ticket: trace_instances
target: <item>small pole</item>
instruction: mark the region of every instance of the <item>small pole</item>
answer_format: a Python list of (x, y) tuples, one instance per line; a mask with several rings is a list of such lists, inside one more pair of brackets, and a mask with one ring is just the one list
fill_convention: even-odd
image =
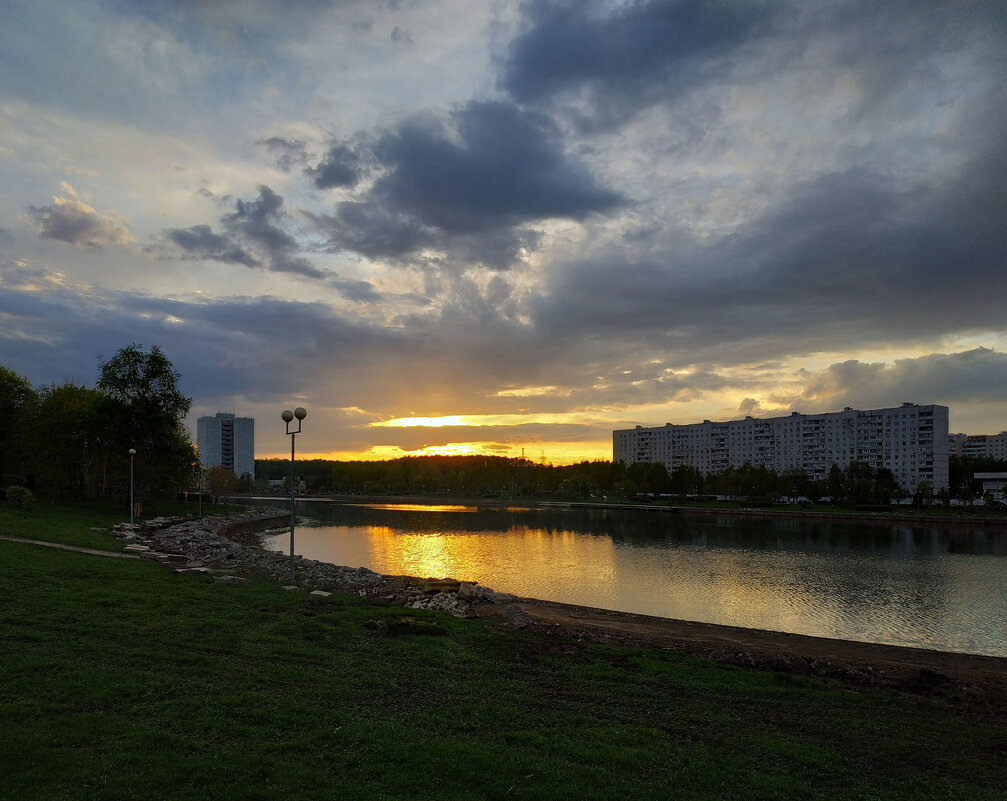
[(129, 448), (130, 464), (130, 530), (132, 534), (134, 527), (134, 511), (135, 507), (134, 502), (134, 457), (137, 451), (133, 448)]

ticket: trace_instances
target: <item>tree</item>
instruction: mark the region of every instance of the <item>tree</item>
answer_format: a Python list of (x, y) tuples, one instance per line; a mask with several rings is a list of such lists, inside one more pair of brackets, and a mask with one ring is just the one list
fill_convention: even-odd
[(892, 472), (889, 468), (879, 468), (876, 472), (874, 486), (874, 503), (883, 504), (890, 504), (892, 499), (898, 497), (898, 492), (899, 486)]
[(803, 468), (793, 467), (784, 471), (779, 483), (781, 494), (789, 496), (791, 503), (796, 503), (799, 496), (807, 494), (804, 491), (805, 487), (808, 482), (808, 477), (806, 472)]
[(671, 474), (671, 489), (673, 493), (684, 495), (690, 493), (698, 493), (701, 489), (703, 478), (701, 471), (693, 466), (683, 464), (675, 467)]
[(107, 468), (112, 455), (107, 432), (101, 427), (98, 415), (104, 396), (96, 390), (69, 383), (39, 388), (39, 421), (45, 421), (45, 436), (37, 438), (33, 451), (34, 471), (40, 488), (46, 490), (51, 498), (63, 500), (68, 497), (92, 499), (100, 498), (104, 494)]
[(852, 461), (845, 470), (846, 481), (847, 501), (850, 506), (872, 503), (875, 485), (875, 471), (868, 463)]
[[(627, 468), (626, 476), (627, 480), (635, 484), (639, 492), (648, 493), (657, 493), (666, 492), (670, 489), (671, 483), (666, 466), (660, 462), (637, 462)], [(592, 486), (591, 488), (601, 489), (598, 487)]]
[(832, 505), (839, 505), (847, 500), (847, 484), (846, 477), (843, 471), (839, 468), (837, 464), (833, 463), (826, 477), (826, 487), (831, 499)]
[(115, 452), (123, 454), (117, 465), (120, 486), (125, 487), (129, 464), (126, 454), (130, 448), (136, 448), (135, 469), (135, 484), (140, 492), (160, 496), (178, 491), (191, 482), (195, 453), (182, 421), (191, 407), (191, 400), (183, 396), (176, 385), (180, 375), (157, 345), (145, 352), (141, 345), (134, 344), (120, 350), (110, 360), (100, 363), (100, 376), (96, 386), (106, 397), (100, 416), (115, 442)]
[(239, 479), (232, 471), (219, 465), (208, 468), (205, 474), (205, 479), (209, 492), (213, 498), (214, 503), (219, 502), (220, 495), (230, 494), (234, 493), (237, 489), (239, 485)]
[(34, 416), (37, 404), (37, 395), (28, 380), (7, 368), (0, 366), (0, 487), (5, 483), (5, 478), (16, 476), (20, 479), (27, 479), (25, 473), (30, 447), (30, 433), (34, 423)]

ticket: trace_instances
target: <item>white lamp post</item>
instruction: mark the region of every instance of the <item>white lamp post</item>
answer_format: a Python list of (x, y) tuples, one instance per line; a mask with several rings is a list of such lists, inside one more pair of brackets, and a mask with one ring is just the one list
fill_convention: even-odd
[(136, 451), (134, 448), (130, 448), (128, 452), (130, 457), (130, 531), (132, 532), (134, 528), (134, 458)]
[[(288, 409), (282, 412), (281, 417), (286, 425), (286, 433), (291, 436), (291, 461), (290, 494), (290, 580), (293, 584), (295, 579), (294, 570), (294, 560), (295, 496), (294, 473), (295, 447), (295, 435), (301, 432), (301, 425), (307, 414), (303, 407), (297, 407), (292, 411)], [(294, 432), (290, 428), (290, 424), (295, 417), (298, 422), (298, 427)]]

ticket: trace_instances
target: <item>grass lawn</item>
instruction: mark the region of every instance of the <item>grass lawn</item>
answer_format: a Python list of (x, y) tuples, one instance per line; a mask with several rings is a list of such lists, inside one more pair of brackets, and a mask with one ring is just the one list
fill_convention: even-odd
[[(407, 611), (352, 597), (320, 598), (284, 591), (275, 583), (256, 579), (246, 586), (226, 586), (207, 576), (177, 575), (151, 562), (121, 560), (0, 541), (0, 788), (11, 799), (506, 799), (1003, 799), (1007, 793), (1007, 725), (995, 716), (913, 696), (848, 690), (820, 680), (744, 670), (665, 652), (573, 644), (430, 613)], [(34, 512), (32, 521), (0, 511), (0, 533), (103, 547), (87, 529), (103, 520), (66, 512), (62, 523)], [(439, 634), (391, 636), (365, 623), (404, 615), (437, 623)]]

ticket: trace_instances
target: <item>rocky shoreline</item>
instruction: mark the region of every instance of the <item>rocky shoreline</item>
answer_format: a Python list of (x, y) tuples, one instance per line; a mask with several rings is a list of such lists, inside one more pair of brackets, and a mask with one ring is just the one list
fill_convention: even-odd
[[(153, 518), (131, 528), (128, 522), (114, 526), (112, 533), (127, 543), (124, 551), (163, 563), (180, 573), (207, 573), (225, 582), (240, 581), (242, 573), (258, 575), (289, 583), (290, 555), (261, 547), (261, 535), (289, 528), (289, 514), (283, 510), (255, 507), (238, 514), (205, 516), (201, 518)], [(513, 602), (514, 596), (492, 590), (477, 583), (450, 579), (383, 575), (362, 567), (340, 566), (294, 555), (295, 585), (286, 584), (290, 590), (304, 589), (318, 593), (340, 593), (373, 598), (415, 609), (428, 609), (446, 612), (458, 617), (478, 617), (476, 605)]]

